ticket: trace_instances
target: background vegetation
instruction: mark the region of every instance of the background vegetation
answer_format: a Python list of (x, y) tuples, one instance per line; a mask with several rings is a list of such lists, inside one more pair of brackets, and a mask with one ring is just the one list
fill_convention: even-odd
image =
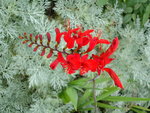
[[(44, 57), (39, 56), (40, 50), (35, 53), (31, 49), (26, 46), (23, 46), (17, 37), (25, 32), (28, 34), (33, 33), (34, 37), (37, 34), (41, 34), (45, 37), (46, 32), (50, 32), (53, 40), (55, 39), (55, 34), (54, 29), (57, 27), (64, 31), (64, 23), (66, 19), (70, 19), (72, 27), (82, 24), (85, 30), (88, 29), (93, 29), (97, 30), (101, 29), (103, 32), (102, 38), (112, 40), (115, 36), (119, 36), (120, 44), (119, 48), (114, 56), (117, 59), (110, 65), (118, 74), (125, 87), (125, 90), (117, 90), (112, 87), (111, 91), (117, 91), (110, 96), (150, 98), (150, 51), (150, 24), (149, 20), (150, 10), (149, 0), (123, 0), (125, 1), (118, 0), (118, 3), (114, 0), (48, 0), (0, 0), (0, 73), (0, 112), (3, 113), (68, 113), (75, 112), (71, 101), (64, 103), (63, 98), (61, 96), (61, 92), (72, 92), (73, 89), (67, 89), (70, 85), (74, 87), (76, 83), (70, 82), (75, 79), (77, 75), (66, 75), (60, 67), (53, 71), (49, 69), (49, 64), (56, 58), (47, 59)], [(150, 101), (143, 101), (125, 102), (121, 101), (113, 102), (107, 102), (101, 99), (99, 106), (99, 112), (114, 113), (143, 113), (148, 112), (148, 108), (150, 105)], [(105, 72), (103, 76), (106, 82), (97, 82), (96, 87), (99, 89), (108, 89), (113, 83), (109, 79), (108, 75)], [(97, 90), (95, 95), (99, 96), (106, 94), (104, 97), (112, 93), (102, 92), (105, 90)], [(86, 113), (89, 111), (93, 112), (93, 109), (86, 109), (94, 106), (92, 105), (84, 106), (85, 110), (79, 112)], [(84, 99), (89, 94), (89, 90), (84, 89), (85, 93), (78, 91), (79, 95), (85, 94)], [(88, 73), (86, 77), (93, 77), (92, 73)], [(140, 109), (139, 105), (142, 106)]]

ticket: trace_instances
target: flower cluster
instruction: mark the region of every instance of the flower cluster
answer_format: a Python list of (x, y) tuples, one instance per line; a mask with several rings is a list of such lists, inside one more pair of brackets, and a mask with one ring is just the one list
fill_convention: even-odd
[[(41, 56), (45, 55), (45, 49), (50, 49), (50, 51), (47, 56), (47, 58), (49, 58), (53, 55), (53, 51), (57, 51), (57, 56), (55, 60), (50, 64), (50, 68), (54, 70), (57, 66), (58, 64), (62, 64), (61, 65), (65, 71), (69, 74), (72, 74), (76, 72), (77, 71), (79, 71), (80, 75), (83, 75), (90, 71), (95, 72), (99, 75), (102, 73), (100, 72), (106, 71), (114, 81), (115, 85), (121, 88), (123, 88), (123, 86), (119, 79), (119, 78), (113, 70), (109, 68), (104, 67), (115, 59), (109, 57), (116, 51), (117, 47), (118, 49), (119, 41), (117, 37), (115, 37), (112, 42), (112, 43), (109, 41), (105, 39), (101, 39), (101, 32), (94, 37), (93, 37), (91, 33), (92, 33), (95, 31), (92, 29), (84, 31), (83, 31), (81, 27), (79, 27), (72, 29), (70, 27), (64, 32), (59, 32), (61, 31), (57, 28), (55, 29), (56, 35), (56, 43), (55, 48), (51, 48), (50, 46), (51, 38), (50, 33), (47, 33), (47, 45), (44, 45), (42, 39), (43, 41), (43, 37), (40, 34), (36, 36), (34, 40), (33, 40), (32, 35), (31, 33), (29, 39), (26, 34), (27, 33), (24, 33), (24, 37), (20, 36), (18, 37), (21, 39), (26, 39), (22, 42), (23, 44), (29, 42), (31, 43), (27, 46), (31, 47), (34, 43), (36, 46), (34, 49), (35, 52), (39, 47), (43, 47), (42, 51)], [(102, 49), (102, 44), (111, 44), (108, 49), (104, 52), (100, 54), (96, 55), (92, 54), (92, 56), (89, 56), (88, 53), (94, 49), (98, 44), (100, 45), (100, 49)], [(64, 40), (66, 42), (66, 46), (64, 47), (63, 51), (58, 50), (58, 47), (61, 42), (61, 40)], [(87, 50), (85, 51), (81, 51), (81, 48), (84, 46), (88, 46)], [(72, 52), (68, 52), (67, 50), (72, 50)], [(38, 38), (40, 41), (40, 43), (37, 42)]]

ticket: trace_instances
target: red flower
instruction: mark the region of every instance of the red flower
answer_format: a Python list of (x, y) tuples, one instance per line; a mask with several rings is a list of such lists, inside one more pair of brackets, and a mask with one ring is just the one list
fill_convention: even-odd
[(95, 30), (88, 30), (84, 32), (81, 32), (80, 28), (76, 28), (74, 29), (68, 30), (68, 32), (65, 32), (64, 39), (65, 40), (67, 44), (67, 48), (71, 49), (72, 48), (73, 48), (76, 41), (77, 44), (79, 49), (80, 48), (83, 46), (87, 45), (92, 37), (90, 33), (94, 31)]
[(56, 28), (55, 30), (56, 34), (56, 41), (59, 45), (62, 35), (64, 35), (64, 32), (61, 33), (59, 29), (60, 28)]
[(56, 68), (59, 62), (58, 58), (57, 58), (50, 64), (50, 68), (53, 70)]
[(103, 39), (98, 39), (98, 37), (94, 37), (94, 38), (90, 40), (90, 43), (88, 48), (86, 52), (85, 53), (92, 51), (95, 47), (96, 45), (100, 43), (101, 44), (109, 44), (111, 43), (107, 40)]
[(111, 63), (111, 61), (115, 59), (111, 58), (108, 57), (113, 54), (116, 50), (118, 47), (119, 41), (117, 37), (113, 40), (113, 41), (111, 45), (106, 51), (107, 52), (102, 53), (100, 56), (94, 55), (92, 55), (92, 57), (97, 63), (98, 61), (97, 71), (100, 76), (101, 71), (106, 71), (114, 81), (115, 85), (121, 88), (123, 88), (123, 86), (119, 79), (119, 78), (113, 70), (109, 68), (105, 68), (106, 65), (110, 63)]
[(103, 70), (107, 72), (114, 81), (115, 85), (121, 88), (123, 88), (123, 86), (120, 80), (119, 79), (119, 78), (113, 70), (109, 68), (104, 68)]
[(93, 55), (92, 54), (92, 58), (98, 63), (97, 70), (99, 76), (102, 70), (107, 64), (111, 63), (111, 61), (115, 59), (111, 58), (101, 58), (101, 56)]
[(88, 55), (83, 55), (81, 58), (81, 62), (80, 71), (80, 75), (84, 75), (86, 73), (91, 70), (92, 71), (94, 72), (94, 70), (95, 72), (98, 65), (97, 62), (91, 59), (88, 59)]
[(116, 37), (112, 42), (111, 46), (106, 50), (107, 51), (101, 54), (101, 58), (105, 58), (110, 56), (117, 50), (119, 43), (118, 37)]
[(62, 66), (68, 74), (76, 73), (74, 72), (80, 68), (80, 54), (75, 54), (67, 55), (66, 59), (63, 58), (62, 54), (58, 55), (61, 56), (59, 58), (59, 62), (60, 62)]

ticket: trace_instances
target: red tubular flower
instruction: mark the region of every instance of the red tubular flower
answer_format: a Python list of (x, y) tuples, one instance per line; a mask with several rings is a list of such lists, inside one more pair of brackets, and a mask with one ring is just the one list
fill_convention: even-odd
[(59, 29), (60, 28), (56, 28), (55, 30), (56, 34), (56, 41), (59, 45), (62, 35), (65, 34), (63, 32), (61, 33)]
[(58, 58), (57, 58), (50, 64), (50, 68), (53, 70), (56, 69), (57, 66), (59, 62)]
[[(28, 46), (30, 47), (34, 44), (36, 45), (33, 50), (33, 51), (37, 51), (37, 49), (42, 47), (41, 57), (42, 56), (44, 56), (46, 52), (47, 49), (49, 49), (49, 54), (48, 52), (47, 58), (50, 58), (53, 54), (54, 51), (57, 52), (57, 58), (50, 64), (50, 68), (53, 70), (56, 69), (57, 65), (60, 63), (61, 65), (68, 74), (72, 74), (79, 70), (80, 75), (83, 75), (90, 71), (95, 72), (97, 72), (99, 76), (100, 75), (102, 71), (106, 71), (110, 76), (113, 80), (116, 86), (123, 88), (123, 86), (119, 79), (119, 78), (115, 72), (111, 69), (109, 68), (105, 68), (105, 66), (113, 61), (114, 59), (109, 57), (117, 50), (119, 43), (119, 41), (117, 37), (113, 40), (110, 46), (106, 51), (99, 55), (92, 55), (92, 57), (88, 58), (88, 54), (84, 55), (81, 55), (87, 53), (93, 50), (97, 44), (109, 44), (111, 43), (107, 40), (103, 39), (99, 39), (101, 36), (101, 31), (98, 33), (96, 37), (92, 37), (91, 33), (95, 30), (90, 29), (83, 32), (80, 27), (73, 29), (70, 28), (70, 24), (68, 27), (68, 31), (64, 32), (59, 32), (61, 31), (57, 28), (55, 29), (56, 35), (56, 43), (57, 43), (54, 47), (56, 48), (52, 48), (50, 45), (51, 39), (50, 33), (47, 33), (47, 45), (44, 45), (43, 41), (44, 37), (41, 35), (40, 34), (35, 36), (35, 39), (32, 38), (32, 34), (31, 33), (28, 39), (26, 32), (25, 34), (24, 32), (24, 37), (19, 36), (20, 39), (24, 39), (23, 44), (29, 42), (30, 42)], [(59, 50), (59, 48), (58, 47), (62, 37), (63, 37), (65, 42), (66, 42), (66, 47), (63, 48), (63, 51)], [(80, 50), (81, 54), (77, 53), (79, 49), (86, 45), (89, 44), (89, 46), (87, 50), (85, 52), (81, 51)], [(67, 52), (66, 48), (71, 49), (72, 53), (71, 54)], [(76, 43), (77, 47), (78, 48), (72, 49), (70, 48), (73, 48)], [(39, 42), (40, 40), (40, 44)]]
[(90, 33), (94, 31), (95, 30), (88, 30), (82, 33), (80, 29), (81, 28), (74, 28), (76, 29), (68, 30), (68, 32), (65, 32), (64, 40), (66, 41), (68, 49), (69, 48), (70, 49), (74, 47), (75, 41), (77, 44), (79, 49), (80, 48), (83, 46), (87, 45), (92, 37)]
[(80, 54), (72, 54), (67, 56), (65, 60), (62, 55), (63, 54), (60, 54), (59, 61), (60, 62), (62, 66), (68, 74), (71, 74), (76, 73), (74, 72), (80, 68)]
[(91, 59), (88, 59), (88, 55), (83, 55), (81, 58), (81, 64), (80, 71), (80, 75), (84, 75), (86, 73), (91, 70), (91, 71), (95, 72), (98, 65), (99, 64), (95, 61)]
[(62, 60), (62, 53), (60, 52), (58, 52), (57, 58), (50, 64), (50, 68), (53, 70), (56, 69), (57, 65), (61, 62), (59, 61)]
[(98, 39), (98, 37), (94, 37), (94, 38), (90, 40), (90, 43), (88, 48), (86, 52), (85, 53), (89, 52), (93, 50), (97, 44), (101, 43), (102, 44), (109, 44), (111, 43), (107, 40), (103, 39)]
[(107, 64), (111, 63), (111, 61), (115, 59), (111, 58), (101, 58), (101, 56), (93, 55), (92, 56), (93, 60), (96, 60), (94, 61), (98, 63), (97, 70), (99, 76), (102, 70)]
[(121, 88), (123, 88), (123, 86), (120, 80), (119, 79), (119, 78), (113, 70), (109, 68), (105, 68), (102, 70), (105, 70), (110, 76), (114, 81), (115, 85)]
[(69, 48), (70, 49), (74, 47), (75, 40), (77, 36), (76, 35), (77, 31), (81, 28), (77, 28), (69, 30), (68, 31), (68, 32), (63, 33), (65, 34), (64, 37), (65, 42), (66, 41), (68, 49)]
[(106, 50), (107, 51), (101, 54), (101, 58), (108, 57), (110, 56), (117, 50), (119, 43), (118, 37), (116, 37), (112, 42), (111, 46)]

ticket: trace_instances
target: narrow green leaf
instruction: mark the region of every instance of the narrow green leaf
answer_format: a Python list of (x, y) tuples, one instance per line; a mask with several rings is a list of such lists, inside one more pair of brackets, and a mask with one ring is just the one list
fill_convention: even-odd
[(146, 112), (133, 108), (131, 108), (131, 110), (137, 113), (146, 113)]
[[(102, 100), (102, 99), (107, 97), (112, 94), (118, 90), (120, 89), (117, 87), (111, 87), (103, 89), (105, 90), (101, 95), (96, 97), (96, 99), (97, 101)], [(87, 105), (95, 103), (94, 102), (93, 98), (92, 100), (91, 100), (88, 102), (82, 105), (82, 107)]]
[(66, 92), (66, 89), (60, 93), (59, 96), (65, 104), (71, 101), (70, 100), (70, 99)]
[(84, 92), (84, 91), (81, 87), (75, 86), (71, 86), (74, 88), (79, 91)]
[(132, 14), (132, 18), (135, 22), (136, 18), (136, 14)]
[(70, 100), (74, 106), (75, 110), (77, 110), (77, 108), (78, 96), (77, 91), (72, 87), (68, 87), (66, 90), (67, 95), (69, 96)]
[(101, 83), (111, 80), (110, 76), (109, 78), (107, 77), (100, 77), (94, 81), (97, 83)]
[(150, 111), (150, 109), (140, 106), (137, 106), (135, 105), (131, 107), (136, 108), (147, 111)]
[(149, 18), (150, 15), (149, 12), (145, 12), (143, 16), (143, 24), (145, 24), (145, 23)]
[(149, 12), (150, 14), (150, 3), (148, 6), (147, 4), (146, 11), (147, 12)]
[[(92, 78), (80, 78), (82, 79), (75, 80), (70, 82), (69, 85), (72, 86), (77, 86), (82, 88), (89, 89), (93, 87), (93, 83), (92, 80), (91, 82)], [(101, 83), (111, 80), (111, 78), (104, 77), (100, 77), (95, 80), (97, 84), (98, 83)]]
[(77, 85), (81, 86), (86, 84), (90, 79), (88, 78), (82, 78), (80, 79), (74, 80), (69, 83), (69, 85)]
[(109, 101), (127, 101), (125, 102), (132, 101), (150, 101), (150, 98), (143, 98), (131, 97), (127, 97), (113, 96), (108, 96), (107, 98), (103, 98), (102, 100)]
[(79, 106), (78, 107), (80, 107), (80, 105), (81, 105), (87, 102), (88, 98), (89, 100), (92, 95), (92, 90), (88, 89), (84, 92), (84, 95), (80, 98), (79, 99)]
[(100, 107), (110, 109), (122, 109), (114, 106), (112, 106), (108, 104), (100, 103), (98, 101), (97, 106)]
[(115, 92), (119, 90), (119, 88), (117, 87), (110, 87), (105, 89), (103, 90), (105, 90), (101, 95), (97, 97), (97, 101), (102, 100), (102, 99), (107, 97)]

